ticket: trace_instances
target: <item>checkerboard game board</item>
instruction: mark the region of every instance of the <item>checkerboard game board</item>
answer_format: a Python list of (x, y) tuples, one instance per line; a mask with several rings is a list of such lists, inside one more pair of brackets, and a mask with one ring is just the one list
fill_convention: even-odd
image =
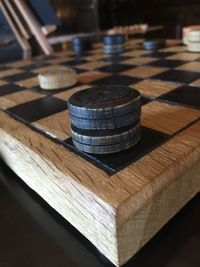
[[(200, 144), (200, 53), (189, 53), (179, 40), (166, 40), (167, 46), (157, 51), (147, 51), (142, 49), (142, 39), (133, 39), (128, 42), (123, 53), (115, 55), (105, 55), (101, 44), (94, 44), (94, 48), (86, 53), (81, 57), (77, 57), (70, 51), (60, 52), (50, 56), (42, 56), (25, 61), (19, 61), (0, 66), (0, 106), (1, 146), (0, 153), (9, 166), (32, 188), (88, 238), (98, 249), (116, 265), (122, 265), (147, 242), (195, 193), (199, 192), (200, 184), (199, 179), (184, 178), (188, 169), (196, 177), (195, 168), (200, 160), (199, 148)], [(142, 94), (142, 114), (141, 118), (142, 132), (142, 139), (135, 147), (118, 153), (106, 155), (94, 155), (81, 152), (74, 147), (71, 139), (69, 114), (67, 108), (67, 100), (74, 93), (94, 85), (126, 85), (136, 89)], [(78, 75), (78, 82), (75, 86), (57, 91), (40, 90), (37, 75), (42, 71), (52, 69), (56, 65), (68, 66), (76, 70)], [(52, 175), (58, 171), (59, 175), (45, 182), (40, 180)], [(32, 171), (34, 177), (25, 178)], [(54, 189), (58, 187), (62, 194)], [(149, 225), (146, 223), (149, 215)], [(80, 199), (77, 204), (75, 199)], [(26, 168), (26, 174), (22, 171)], [(169, 204), (167, 199), (170, 195)], [(67, 207), (62, 202), (66, 202)]]

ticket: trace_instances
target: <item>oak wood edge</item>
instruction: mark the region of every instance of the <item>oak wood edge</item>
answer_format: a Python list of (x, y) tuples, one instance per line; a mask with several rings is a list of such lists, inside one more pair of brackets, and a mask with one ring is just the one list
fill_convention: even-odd
[[(168, 186), (176, 179), (182, 176), (196, 164), (200, 161), (200, 138), (199, 140), (199, 145), (192, 147), (187, 147), (188, 150), (180, 156), (161, 172), (134, 194), (130, 195), (124, 202), (119, 203), (117, 210), (116, 217), (116, 223), (117, 227), (121, 227), (131, 217), (144, 207), (148, 203), (149, 203)], [(177, 141), (176, 144), (185, 144), (180, 141), (179, 135), (173, 138), (167, 142), (172, 142)], [(155, 150), (149, 154), (150, 156), (157, 153), (158, 150), (163, 148), (161, 147)], [(200, 122), (199, 125), (199, 131), (200, 129)], [(177, 151), (179, 148), (177, 145)], [(165, 147), (166, 144), (162, 145)], [(120, 173), (118, 175), (120, 178)], [(200, 193), (200, 187), (199, 190)]]
[[(43, 136), (29, 129), (21, 123), (11, 118), (6, 114), (0, 112), (0, 157), (27, 185), (36, 192), (51, 206), (66, 219), (99, 249), (99, 251), (115, 264), (117, 265), (118, 261), (118, 257), (116, 236), (115, 213), (115, 208), (105, 202), (96, 195), (89, 187), (82, 184), (60, 170), (47, 159), (46, 155), (41, 153), (36, 152), (30, 148), (30, 144), (38, 140), (43, 141), (49, 141), (45, 144), (48, 146), (51, 142), (53, 146), (59, 146), (53, 142), (45, 139)], [(30, 142), (29, 145), (22, 143), (23, 137), (28, 138), (26, 131), (27, 129), (33, 132), (33, 138)]]
[(200, 185), (200, 161), (193, 166), (191, 170), (190, 170), (180, 177), (175, 180), (170, 184), (161, 192), (156, 196), (136, 213), (131, 217), (122, 225), (117, 229), (118, 253), (118, 261), (119, 267), (125, 263), (143, 247), (161, 228), (187, 204), (195, 195), (199, 193)]
[[(110, 235), (111, 240), (108, 246), (112, 245), (112, 251), (106, 251), (106, 247), (101, 248), (98, 244), (91, 240), (91, 236), (86, 235), (87, 238), (100, 249), (100, 251), (116, 265), (120, 265), (128, 259), (119, 259), (120, 249), (118, 242), (117, 231), (139, 212), (144, 207), (149, 203), (172, 182), (186, 172), (187, 168), (191, 168), (200, 158), (200, 149), (198, 145), (195, 149), (191, 147), (190, 152), (182, 158), (181, 157), (182, 162), (178, 161), (173, 162), (167, 169), (140, 190), (136, 194), (132, 195), (129, 194), (114, 182), (114, 176), (110, 179), (102, 172), (98, 173), (98, 175), (102, 181), (102, 184), (98, 184), (99, 180), (97, 180), (97, 184), (91, 186), (91, 184), (87, 182), (83, 184), (72, 177), (68, 174), (66, 177), (75, 187), (77, 186), (85, 195), (89, 197), (89, 201), (94, 200), (96, 201), (91, 203), (95, 205), (95, 220), (99, 221), (104, 220), (108, 227), (107, 228), (106, 233)], [(26, 146), (30, 149), (34, 149), (32, 145), (30, 148), (30, 143), (27, 145), (27, 135), (31, 133), (34, 137), (32, 141), (37, 139), (57, 147), (58, 145), (32, 130), (28, 128), (23, 124), (12, 118), (3, 112), (0, 112), (0, 141), (3, 142), (2, 136), (9, 138), (11, 137), (15, 142), (16, 140), (20, 150), (20, 145)], [(36, 151), (34, 152), (38, 153), (47, 161), (46, 155), (40, 152)], [(86, 211), (91, 209), (91, 206), (83, 207)], [(87, 168), (94, 168), (86, 161)], [(79, 230), (79, 228), (73, 221), (71, 223)], [(56, 165), (57, 170), (60, 172), (60, 166)], [(96, 206), (95, 202), (101, 205)], [(19, 136), (20, 131), (23, 136)], [(84, 231), (80, 230), (80, 231), (85, 235)], [(13, 169), (13, 165), (9, 167)], [(114, 197), (112, 193), (116, 193)], [(55, 206), (54, 208), (59, 212)]]

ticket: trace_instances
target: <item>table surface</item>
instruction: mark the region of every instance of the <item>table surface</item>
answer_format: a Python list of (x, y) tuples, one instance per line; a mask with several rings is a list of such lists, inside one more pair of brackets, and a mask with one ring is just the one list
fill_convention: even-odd
[[(57, 213), (37, 195), (32, 191), (6, 166), (1, 161), (0, 176), (0, 234), (1, 238), (0, 247), (0, 266), (3, 267), (34, 267), (46, 266), (51, 267), (71, 266), (76, 267), (82, 266), (87, 267), (91, 266), (93, 267), (114, 266), (104, 258), (82, 235)], [(160, 266), (165, 267), (200, 267), (200, 255), (199, 251), (200, 243), (200, 193), (195, 198), (186, 205), (159, 233), (124, 266), (127, 267), (141, 267), (152, 266), (156, 267)]]

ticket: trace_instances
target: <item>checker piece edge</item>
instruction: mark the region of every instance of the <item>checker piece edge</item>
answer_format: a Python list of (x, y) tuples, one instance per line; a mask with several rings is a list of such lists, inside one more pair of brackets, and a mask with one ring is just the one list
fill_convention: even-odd
[(116, 86), (103, 86), (95, 87), (80, 91), (71, 96), (68, 101), (68, 108), (70, 113), (72, 124), (78, 128), (95, 130), (102, 129), (114, 129), (124, 127), (134, 123), (139, 120), (141, 113), (141, 97), (139, 92), (129, 87), (125, 86)]

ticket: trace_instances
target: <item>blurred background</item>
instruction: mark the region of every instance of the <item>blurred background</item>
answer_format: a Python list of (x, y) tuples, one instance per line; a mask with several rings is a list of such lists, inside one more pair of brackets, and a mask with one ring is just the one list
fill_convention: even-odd
[[(185, 25), (196, 24), (200, 23), (200, 0), (117, 0), (42, 0), (44, 1), (36, 0), (29, 0), (29, 2), (37, 16), (43, 24), (49, 24), (56, 23), (59, 27), (59, 32), (62, 33), (92, 32), (100, 29), (103, 30), (110, 28), (116, 25), (126, 25), (138, 23), (147, 23), (151, 25), (165, 25), (166, 29), (170, 29), (165, 33), (171, 36), (180, 37), (180, 28)], [(1, 34), (9, 32), (9, 27), (3, 18), (1, 13), (1, 19), (0, 30)]]
[[(57, 29), (49, 36), (69, 35), (79, 33), (93, 33), (108, 29), (114, 26), (123, 26), (141, 23), (147, 23), (151, 26), (158, 25), (163, 25), (163, 29), (152, 33), (149, 37), (153, 37), (157, 36), (165, 38), (181, 38), (182, 32), (182, 27), (187, 25), (200, 24), (200, 0), (113, 0), (32, 0), (27, 0), (27, 2), (41, 26), (50, 25), (56, 25)], [(11, 29), (1, 11), (0, 12), (0, 38), (7, 38), (13, 41), (15, 38)], [(12, 50), (12, 55), (6, 53), (8, 46), (1, 48), (1, 52), (0, 63), (17, 57), (21, 52), (20, 46), (16, 43), (9, 46)]]

